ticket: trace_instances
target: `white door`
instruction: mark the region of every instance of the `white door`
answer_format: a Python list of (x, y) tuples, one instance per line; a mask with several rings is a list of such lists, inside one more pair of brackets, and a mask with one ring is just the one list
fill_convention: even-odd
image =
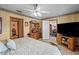
[(47, 21), (43, 20), (42, 23), (42, 39), (49, 39), (49, 21)]

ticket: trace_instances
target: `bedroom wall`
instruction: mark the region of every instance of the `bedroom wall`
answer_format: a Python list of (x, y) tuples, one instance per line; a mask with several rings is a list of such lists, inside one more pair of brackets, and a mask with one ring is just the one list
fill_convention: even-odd
[(64, 23), (75, 22), (79, 22), (79, 13), (74, 14), (68, 15), (58, 17), (58, 24)]
[[(2, 34), (0, 34), (0, 40), (3, 40), (11, 38), (10, 37), (10, 16), (19, 18), (24, 19), (24, 25), (23, 23), (24, 27), (24, 36), (28, 36), (26, 35), (29, 31), (29, 23), (28, 24), (27, 28), (25, 25), (25, 22), (29, 22), (29, 21), (34, 20), (32, 18), (23, 16), (13, 13), (7, 11), (1, 10), (0, 11), (0, 17), (2, 17)], [(40, 20), (35, 19), (35, 20), (40, 21)]]

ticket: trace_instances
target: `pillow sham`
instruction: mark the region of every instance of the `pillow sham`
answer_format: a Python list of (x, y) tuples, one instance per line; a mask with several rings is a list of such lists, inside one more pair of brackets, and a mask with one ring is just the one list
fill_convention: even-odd
[(16, 49), (16, 45), (14, 41), (10, 39), (6, 40), (8, 41), (7, 44), (6, 44), (9, 49)]
[(7, 51), (8, 49), (1, 41), (0, 43), (0, 53), (3, 52)]

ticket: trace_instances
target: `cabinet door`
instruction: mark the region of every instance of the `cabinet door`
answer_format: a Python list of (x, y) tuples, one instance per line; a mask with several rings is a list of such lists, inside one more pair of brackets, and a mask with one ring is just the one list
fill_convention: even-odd
[(76, 49), (75, 48), (75, 39), (73, 38), (69, 38), (68, 41), (68, 48), (72, 50)]
[(62, 39), (62, 35), (61, 34), (57, 34), (57, 40), (58, 44), (61, 44)]

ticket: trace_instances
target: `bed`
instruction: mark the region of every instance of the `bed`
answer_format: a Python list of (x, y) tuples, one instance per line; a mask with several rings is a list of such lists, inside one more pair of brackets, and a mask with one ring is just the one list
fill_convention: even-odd
[(30, 38), (26, 37), (28, 38), (21, 38), (14, 40), (17, 46), (17, 49), (15, 50), (9, 50), (4, 54), (7, 55), (61, 55), (61, 54), (58, 48), (57, 47), (44, 42), (40, 41)]

